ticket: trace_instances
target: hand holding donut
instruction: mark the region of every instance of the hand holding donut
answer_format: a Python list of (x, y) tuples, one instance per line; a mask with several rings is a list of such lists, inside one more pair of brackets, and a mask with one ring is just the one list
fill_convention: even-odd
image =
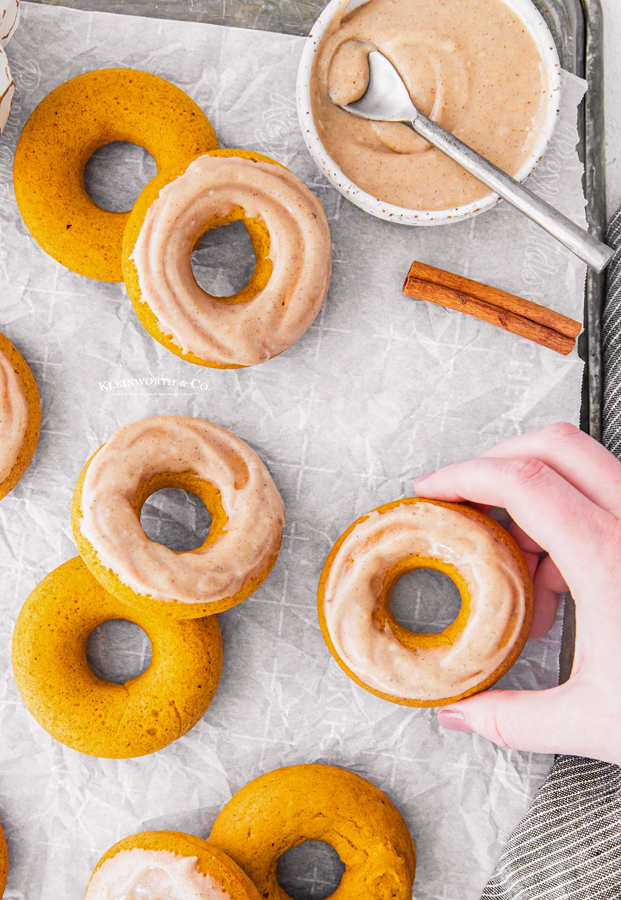
[[(619, 561), (621, 557), (621, 463), (590, 437), (569, 424), (561, 423), (507, 440), (472, 460), (456, 464), (415, 480), (416, 492), (430, 498), (446, 501), (468, 500), (478, 505), (505, 507), (515, 522), (509, 530), (526, 557), (534, 580), (536, 606), (530, 639), (542, 637), (552, 625), (560, 593), (570, 589), (576, 604), (577, 635), (573, 669), (569, 682), (545, 691), (488, 691), (443, 708), (437, 713), (440, 724), (453, 730), (476, 732), (503, 747), (537, 752), (575, 754), (621, 765), (621, 655), (621, 603), (619, 599)], [(550, 554), (539, 559), (542, 550)]]

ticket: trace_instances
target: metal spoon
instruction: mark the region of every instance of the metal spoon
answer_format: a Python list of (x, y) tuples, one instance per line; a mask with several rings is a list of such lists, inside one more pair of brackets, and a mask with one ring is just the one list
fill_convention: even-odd
[(362, 118), (380, 121), (400, 122), (406, 125), (458, 163), (466, 170), (542, 227), (577, 256), (598, 272), (602, 271), (610, 261), (614, 253), (612, 249), (598, 240), (561, 213), (442, 127), (419, 112), (411, 100), (408, 90), (397, 70), (383, 54), (376, 50), (369, 52), (369, 83), (366, 91), (360, 99), (340, 108)]

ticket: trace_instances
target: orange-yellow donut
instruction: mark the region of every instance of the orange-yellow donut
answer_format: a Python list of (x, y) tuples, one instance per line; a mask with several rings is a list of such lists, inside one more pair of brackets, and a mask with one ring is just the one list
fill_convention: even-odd
[[(326, 217), (320, 202), (292, 172), (266, 156), (243, 149), (215, 150), (161, 173), (145, 187), (129, 218), (123, 242), (123, 270), (126, 287), (137, 314), (147, 331), (170, 351), (193, 363), (218, 368), (235, 368), (259, 364), (284, 351), (309, 328), (321, 308), (329, 286), (331, 271), (331, 241)], [(192, 273), (190, 255), (204, 233), (236, 219), (244, 222), (251, 238), (257, 262), (249, 283), (232, 297), (216, 297), (200, 289)]]
[(9, 865), (8, 852), (5, 837), (2, 829), (0, 826), (0, 898), (2, 898), (5, 889)]
[(128, 141), (143, 147), (153, 155), (159, 172), (188, 160), (201, 153), (218, 147), (218, 142), (209, 121), (194, 101), (174, 85), (152, 74), (132, 69), (113, 68), (92, 71), (71, 79), (54, 90), (33, 111), (19, 138), (14, 160), (14, 189), (20, 212), (33, 237), (48, 254), (74, 272), (103, 281), (119, 282), (123, 280), (121, 265), (122, 240), (129, 213), (115, 213), (99, 208), (87, 194), (84, 183), (84, 167), (94, 151), (103, 145), (116, 141)]
[[(269, 472), (254, 451), (242, 440), (217, 425), (200, 418), (167, 416), (148, 418), (121, 428), (86, 464), (76, 484), (72, 509), (72, 527), (80, 554), (97, 579), (113, 594), (136, 608), (183, 618), (194, 618), (220, 612), (243, 601), (263, 583), (278, 556), (284, 522), (284, 505)], [(212, 517), (211, 529), (204, 543), (193, 551), (175, 552), (149, 539), (140, 525), (140, 511), (148, 496), (164, 487), (183, 488), (201, 497)]]
[[(511, 536), (492, 518), (467, 505), (409, 497), (380, 507), (357, 520), (336, 542), (325, 563), (318, 590), (319, 621), (325, 641), (340, 667), (361, 687), (386, 700), (407, 706), (426, 707), (450, 703), (490, 687), (514, 664), (527, 639), (532, 620), (533, 590), (526, 562)], [(441, 570), (457, 584), (463, 602), (456, 620), (439, 634), (413, 633), (397, 622), (390, 609), (390, 594), (400, 577), (420, 567)]]
[[(47, 576), (32, 592), (22, 607), (14, 631), (12, 646), (13, 672), (18, 689), (27, 708), (40, 725), (58, 741), (80, 752), (93, 756), (118, 759), (142, 756), (161, 749), (186, 733), (199, 721), (215, 695), (222, 667), (222, 651), (219, 627), (215, 616), (185, 622), (166, 616), (151, 616), (130, 608), (108, 593), (96, 580), (79, 557), (63, 564)], [(87, 638), (103, 622), (114, 619), (130, 620), (140, 626), (150, 639), (153, 652), (151, 665), (144, 673), (122, 685), (102, 680), (92, 672), (86, 658)]]
[(178, 900), (219, 900), (224, 896), (229, 900), (260, 900), (257, 889), (243, 871), (224, 853), (210, 843), (192, 835), (171, 831), (142, 832), (121, 840), (107, 851), (98, 862), (86, 890), (85, 900), (108, 900), (121, 897), (139, 897), (143, 900), (160, 900), (166, 896)]
[(40, 431), (41, 411), (39, 396), (35, 380), (26, 362), (14, 346), (4, 335), (0, 334), (0, 499), (7, 495), (21, 478), (31, 461), (37, 445)]
[(379, 788), (349, 770), (327, 765), (311, 764), (281, 768), (263, 775), (248, 784), (231, 799), (216, 819), (209, 840), (234, 860), (252, 880), (264, 900), (292, 900), (277, 881), (278, 858), (288, 850), (309, 840), (326, 842), (333, 846), (346, 867), (340, 885), (330, 898), (341, 900), (411, 900), (416, 858), (412, 837), (400, 813)]

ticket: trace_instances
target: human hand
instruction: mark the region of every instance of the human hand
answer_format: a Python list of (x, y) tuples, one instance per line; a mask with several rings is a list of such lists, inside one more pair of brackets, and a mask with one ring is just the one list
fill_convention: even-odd
[[(561, 423), (502, 442), (475, 459), (451, 465), (414, 481), (419, 496), (446, 501), (469, 501), (482, 507), (504, 507), (515, 521), (509, 530), (522, 550), (534, 580), (535, 610), (530, 639), (541, 637), (552, 627), (560, 593), (570, 589), (576, 605), (576, 643), (572, 675), (565, 684), (543, 691), (486, 691), (438, 710), (438, 723), (451, 730), (475, 732), (506, 748), (549, 753), (575, 754), (621, 765), (621, 463), (594, 440), (570, 424)], [(542, 549), (550, 554), (539, 561)]]

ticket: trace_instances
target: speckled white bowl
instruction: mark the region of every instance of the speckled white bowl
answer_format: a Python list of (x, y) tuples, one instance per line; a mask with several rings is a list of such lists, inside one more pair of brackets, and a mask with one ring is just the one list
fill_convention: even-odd
[[(498, 194), (491, 193), (476, 201), (458, 207), (441, 210), (414, 210), (387, 203), (362, 190), (347, 177), (328, 154), (319, 137), (312, 113), (310, 89), (311, 75), (317, 49), (334, 14), (342, 4), (342, 0), (330, 0), (315, 24), (304, 48), (299, 66), (297, 84), (297, 109), (303, 136), (309, 151), (319, 168), (337, 190), (355, 204), (372, 215), (387, 220), (415, 226), (444, 224), (461, 221), (493, 207), (499, 200)], [(560, 106), (561, 67), (553, 38), (542, 16), (530, 0), (503, 0), (521, 19), (538, 47), (551, 89), (544, 127), (534, 150), (515, 176), (517, 180), (524, 181), (533, 170), (545, 151), (552, 137)], [(352, 0), (347, 9), (352, 9), (366, 0)]]

